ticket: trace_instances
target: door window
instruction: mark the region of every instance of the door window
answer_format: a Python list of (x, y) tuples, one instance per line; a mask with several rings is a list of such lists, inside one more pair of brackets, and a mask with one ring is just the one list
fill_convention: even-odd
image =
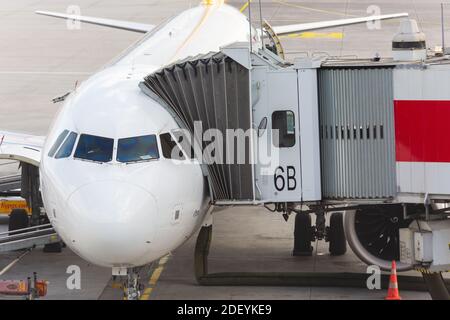
[(289, 148), (294, 146), (296, 142), (295, 129), (295, 114), (291, 111), (277, 111), (272, 114), (272, 127), (273, 143), (275, 147), (280, 148)]

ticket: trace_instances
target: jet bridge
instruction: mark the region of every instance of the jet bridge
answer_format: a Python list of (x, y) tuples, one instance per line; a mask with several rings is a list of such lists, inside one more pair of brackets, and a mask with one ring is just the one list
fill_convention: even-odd
[[(271, 52), (265, 51), (260, 54), (249, 53), (248, 44), (236, 44), (225, 48), (220, 52), (192, 58), (177, 62), (148, 76), (141, 85), (142, 90), (163, 104), (174, 116), (182, 128), (188, 129), (194, 136), (197, 143), (202, 146), (203, 154), (196, 154), (198, 159), (202, 158), (212, 192), (212, 198), (215, 203), (260, 203), (313, 201), (321, 200), (320, 175), (318, 108), (316, 66), (287, 65)], [(225, 144), (212, 152), (208, 152), (211, 141), (218, 141), (219, 137), (215, 136), (211, 138), (208, 134), (209, 129), (218, 129)], [(300, 139), (300, 127), (304, 138)], [(300, 154), (304, 155), (301, 162)]]
[[(195, 139), (204, 152), (196, 157), (203, 160), (204, 168), (210, 184), (213, 201), (220, 204), (247, 203), (314, 203), (319, 201), (349, 203), (423, 203), (429, 199), (450, 200), (450, 186), (441, 182), (450, 179), (447, 130), (445, 122), (449, 97), (450, 69), (447, 58), (430, 58), (426, 61), (362, 60), (325, 60), (299, 59), (290, 65), (268, 50), (249, 52), (247, 43), (238, 43), (222, 48), (221, 52), (190, 58), (166, 67), (146, 77), (141, 87), (147, 94), (156, 99), (172, 113), (182, 127), (195, 134)], [(236, 146), (229, 141), (226, 130), (245, 132), (244, 147), (236, 152)], [(211, 153), (210, 143), (218, 137), (207, 136), (208, 129), (217, 129), (223, 133), (224, 146)], [(218, 155), (231, 162), (222, 163), (214, 161)], [(237, 159), (243, 152), (245, 162)], [(200, 122), (200, 130), (195, 130)]]

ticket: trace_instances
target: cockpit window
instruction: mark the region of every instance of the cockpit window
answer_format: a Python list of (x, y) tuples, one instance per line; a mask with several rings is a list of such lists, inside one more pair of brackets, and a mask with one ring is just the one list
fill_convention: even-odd
[(160, 158), (157, 144), (157, 140), (155, 135), (148, 135), (146, 136), (135, 137), (131, 138), (119, 139), (118, 142), (117, 161), (124, 163), (146, 161)]
[(74, 132), (71, 132), (61, 147), (58, 151), (55, 157), (57, 159), (67, 158), (71, 155), (78, 135)]
[(80, 137), (75, 153), (74, 157), (76, 158), (98, 162), (102, 162), (103, 163), (112, 161), (114, 141), (113, 139), (102, 137), (84, 134), (83, 133)]
[(56, 141), (52, 147), (51, 148), (48, 154), (49, 157), (53, 157), (60, 146), (61, 145), (68, 134), (69, 132), (68, 130), (64, 130), (58, 137)]
[(170, 133), (165, 133), (160, 135), (160, 138), (161, 148), (164, 158), (168, 159), (183, 160), (185, 159), (183, 153), (171, 136)]
[(176, 138), (177, 142), (188, 158), (193, 159), (195, 159), (195, 154), (193, 141), (192, 137), (186, 136), (185, 131), (181, 130), (176, 130), (172, 132), (173, 136)]

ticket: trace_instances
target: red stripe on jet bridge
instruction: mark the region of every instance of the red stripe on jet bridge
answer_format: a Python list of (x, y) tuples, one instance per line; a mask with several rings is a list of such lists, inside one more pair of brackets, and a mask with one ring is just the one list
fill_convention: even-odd
[(450, 101), (436, 101), (426, 100), (420, 101), (412, 100), (400, 100), (394, 102), (395, 110), (396, 159), (399, 162), (450, 162)]

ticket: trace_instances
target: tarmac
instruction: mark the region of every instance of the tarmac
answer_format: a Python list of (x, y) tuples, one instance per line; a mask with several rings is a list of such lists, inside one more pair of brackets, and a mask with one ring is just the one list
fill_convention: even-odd
[[(40, 0), (3, 1), (0, 5), (0, 129), (45, 135), (61, 105), (51, 103), (52, 98), (65, 94), (143, 36), (138, 34), (96, 26), (82, 25), (81, 30), (68, 30), (65, 21), (33, 14), (35, 10), (66, 12), (69, 5), (78, 4), (83, 15), (157, 24), (191, 6), (197, 5), (198, 1), (86, 0), (62, 0), (55, 2)], [(210, 272), (251, 271), (355, 272), (365, 273), (367, 267), (349, 250), (345, 256), (330, 257), (326, 243), (316, 243), (313, 257), (293, 257), (293, 217), (286, 223), (281, 215), (268, 212), (262, 208), (236, 208), (220, 211), (215, 217), (210, 262)], [(383, 299), (386, 292), (377, 290), (323, 287), (202, 287), (196, 283), (193, 270), (195, 236), (165, 259), (151, 266), (147, 273), (145, 298), (150, 300), (171, 299), (193, 300), (198, 299), (248, 299), (252, 300), (281, 299), (315, 300), (320, 299)], [(37, 247), (5, 273), (0, 279), (25, 279), (34, 272), (50, 282), (47, 299), (122, 299), (122, 292), (111, 282), (111, 270), (90, 265), (67, 249), (60, 253), (44, 253)], [(369, 30), (366, 25), (345, 27), (287, 36), (282, 39), (288, 59), (308, 55), (372, 57), (376, 55), (390, 56), (391, 39), (398, 27), (398, 21), (381, 22), (380, 29)], [(369, 1), (263, 1), (263, 16), (273, 25), (278, 25), (340, 19), (368, 15)], [(407, 12), (416, 19), (427, 36), (429, 48), (441, 44), (440, 1), (393, 1), (381, 0), (377, 2), (381, 14)], [(68, 266), (80, 266), (81, 274), (81, 289), (68, 290)], [(400, 282), (400, 293), (404, 299), (430, 299), (429, 293), (404, 291)], [(0, 162), (0, 175), (17, 173), (17, 163)], [(18, 252), (0, 254), (0, 271), (18, 256)], [(254, 1), (252, 19), (254, 24), (259, 24), (259, 14)], [(0, 221), (0, 233), (6, 231), (7, 218), (2, 217)], [(237, 8), (241, 8), (246, 1), (226, 1)]]

